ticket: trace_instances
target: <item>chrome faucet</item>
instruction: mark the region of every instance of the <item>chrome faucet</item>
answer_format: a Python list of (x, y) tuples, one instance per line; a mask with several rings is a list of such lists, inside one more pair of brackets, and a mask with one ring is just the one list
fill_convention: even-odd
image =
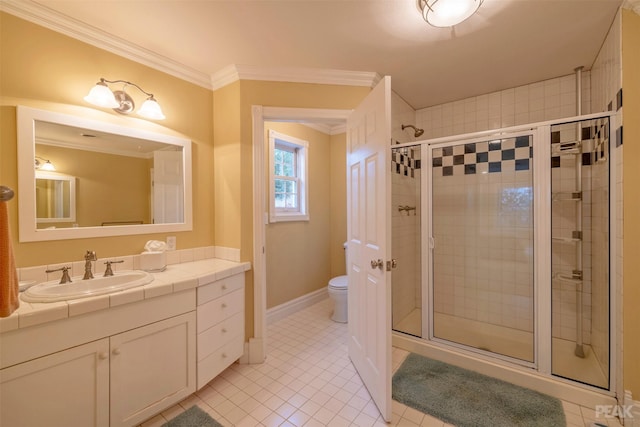
[(71, 283), (72, 281), (69, 275), (68, 271), (71, 267), (66, 266), (58, 269), (46, 270), (45, 273), (50, 273), (59, 271), (63, 271), (62, 276), (60, 281), (59, 284)]
[(85, 272), (82, 280), (86, 280), (94, 278), (94, 276), (92, 272), (92, 261), (96, 261), (97, 257), (95, 251), (90, 251), (88, 250), (85, 255), (84, 257), (85, 261)]

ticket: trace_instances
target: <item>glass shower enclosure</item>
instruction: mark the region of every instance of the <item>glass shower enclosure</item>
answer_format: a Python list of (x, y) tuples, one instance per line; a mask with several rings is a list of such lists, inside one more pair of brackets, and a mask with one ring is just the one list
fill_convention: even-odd
[(474, 353), (537, 369), (543, 369), (545, 373), (605, 390), (611, 389), (610, 262), (610, 116), (595, 117), (582, 120), (545, 124), (495, 133), (500, 136), (453, 137), (392, 148), (392, 252), (399, 265), (392, 273), (392, 306), (393, 330), (470, 354)]

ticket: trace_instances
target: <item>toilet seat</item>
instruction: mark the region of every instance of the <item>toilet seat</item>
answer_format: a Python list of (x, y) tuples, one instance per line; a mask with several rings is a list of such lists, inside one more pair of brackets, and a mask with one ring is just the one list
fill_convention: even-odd
[(340, 276), (332, 278), (329, 282), (328, 288), (332, 289), (337, 290), (347, 290), (348, 282), (348, 276), (346, 275), (342, 275), (344, 276)]

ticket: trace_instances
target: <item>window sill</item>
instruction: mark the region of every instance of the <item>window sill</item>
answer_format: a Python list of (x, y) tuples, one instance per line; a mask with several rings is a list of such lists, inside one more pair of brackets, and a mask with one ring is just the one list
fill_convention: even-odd
[(270, 223), (283, 222), (305, 221), (309, 221), (309, 214), (297, 213), (280, 213), (278, 214), (272, 214), (269, 219)]

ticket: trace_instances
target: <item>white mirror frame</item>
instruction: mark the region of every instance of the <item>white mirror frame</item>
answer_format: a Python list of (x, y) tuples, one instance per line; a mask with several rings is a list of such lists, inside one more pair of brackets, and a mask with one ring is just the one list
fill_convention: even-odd
[[(190, 140), (167, 134), (129, 127), (87, 118), (22, 106), (17, 106), (18, 177), (19, 195), (18, 199), (19, 213), (19, 242), (45, 241), (144, 234), (153, 233), (192, 231), (192, 157)], [(35, 121), (55, 123), (137, 138), (151, 140), (182, 147), (184, 179), (184, 223), (125, 225), (120, 225), (105, 227), (88, 227), (44, 229), (37, 229), (36, 222), (34, 157), (35, 153)]]

